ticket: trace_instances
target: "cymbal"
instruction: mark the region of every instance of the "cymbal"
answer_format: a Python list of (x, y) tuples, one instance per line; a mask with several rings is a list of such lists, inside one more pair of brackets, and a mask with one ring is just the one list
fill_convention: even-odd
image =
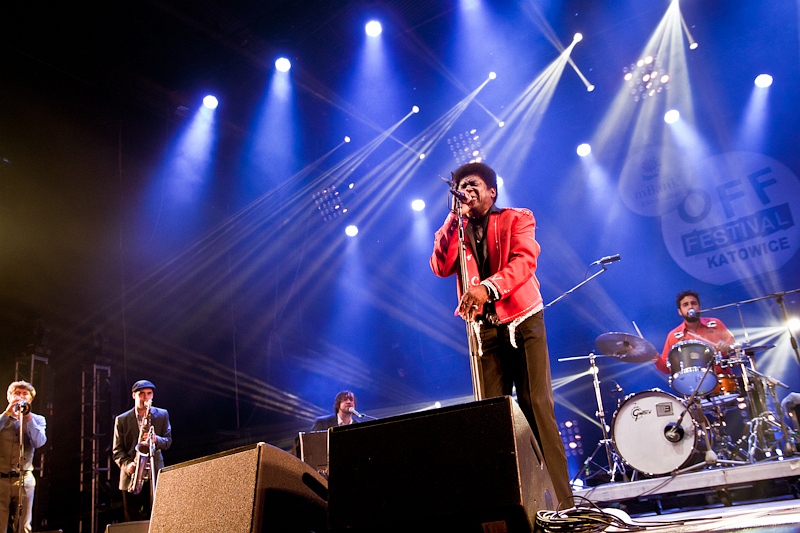
[(615, 332), (610, 332), (599, 335), (595, 342), (596, 347), (604, 354), (629, 363), (641, 363), (650, 361), (659, 355), (652, 343), (643, 338), (631, 334)]
[(746, 355), (751, 356), (764, 351), (771, 348), (775, 348), (775, 344), (763, 344), (765, 345), (751, 346), (745, 347), (743, 350)]

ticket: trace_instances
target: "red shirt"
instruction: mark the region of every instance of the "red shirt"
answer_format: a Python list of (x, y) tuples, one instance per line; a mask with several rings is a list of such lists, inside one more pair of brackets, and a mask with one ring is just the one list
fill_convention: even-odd
[[(693, 340), (706, 341), (716, 351), (715, 345), (720, 341), (724, 341), (727, 345), (733, 345), (735, 341), (734, 337), (722, 322), (718, 319), (710, 317), (701, 317), (696, 332), (689, 331), (684, 322), (672, 330), (668, 335), (660, 358), (656, 360), (655, 364), (660, 371), (665, 374), (669, 374), (670, 372), (667, 366), (668, 355), (676, 343), (684, 341)], [(718, 366), (715, 366), (716, 373), (728, 373)]]

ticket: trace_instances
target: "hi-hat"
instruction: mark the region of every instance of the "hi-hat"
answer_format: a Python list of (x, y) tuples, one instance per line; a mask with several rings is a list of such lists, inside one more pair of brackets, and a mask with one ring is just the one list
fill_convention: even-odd
[(638, 336), (625, 333), (614, 332), (610, 332), (599, 335), (595, 342), (596, 347), (604, 354), (628, 363), (641, 363), (650, 361), (657, 357), (658, 353), (653, 345), (645, 339)]
[(763, 344), (765, 345), (752, 346), (744, 347), (743, 349), (744, 353), (748, 356), (752, 356), (756, 354), (775, 347), (775, 344)]

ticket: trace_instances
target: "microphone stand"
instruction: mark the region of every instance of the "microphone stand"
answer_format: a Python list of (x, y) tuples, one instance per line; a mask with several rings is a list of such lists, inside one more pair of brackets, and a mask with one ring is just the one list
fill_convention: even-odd
[[(18, 409), (17, 411), (19, 419), (19, 449), (17, 465), (17, 471), (19, 475), (19, 484), (17, 502), (15, 514), (15, 533), (21, 533), (23, 530), (21, 521), (24, 487), (25, 478), (22, 469), (22, 465), (25, 458), (24, 433), (25, 417), (27, 413), (24, 413), (24, 409)], [(18, 403), (16, 407), (20, 407)]]
[(746, 300), (723, 305), (701, 310), (700, 313), (719, 310), (734, 306), (752, 303), (767, 299), (775, 299), (781, 309), (782, 315), (788, 331), (792, 348), (799, 365), (800, 363), (800, 347), (798, 347), (798, 342), (788, 324), (788, 313), (784, 299), (785, 295), (800, 292), (800, 288), (788, 291), (784, 291)]
[[(480, 362), (477, 334), (473, 326), (473, 322), (465, 321), (468, 340), (472, 381), (473, 396), (475, 401), (479, 401), (485, 398), (485, 394), (483, 378), (483, 374)], [(454, 195), (455, 201), (455, 213), (458, 218), (458, 259), (460, 267), (460, 282), (461, 294), (462, 296), (469, 290), (469, 276), (466, 264), (466, 250), (465, 227), (461, 213), (462, 203), (458, 195)]]
[[(676, 475), (695, 470), (707, 466), (723, 464), (726, 465), (744, 465), (748, 463), (742, 461), (724, 460), (719, 460), (715, 451), (714, 453), (709, 435), (710, 426), (706, 419), (706, 425), (702, 427), (703, 434), (707, 449), (705, 453), (704, 461), (686, 468), (675, 471), (674, 474)], [(699, 402), (697, 395), (699, 390), (699, 386), (703, 384), (708, 373), (714, 368), (715, 361), (713, 358), (708, 364), (702, 377), (698, 382), (698, 386), (692, 393), (686, 401), (686, 406), (680, 415), (676, 424), (671, 428), (665, 429), (664, 434), (666, 439), (671, 442), (676, 443), (684, 437), (679, 433), (683, 419), (695, 402)], [(676, 437), (676, 440), (671, 440)]]
[(551, 306), (569, 294), (575, 291), (581, 287), (607, 270), (606, 263), (600, 263), (602, 269), (591, 276), (585, 279), (574, 287), (563, 293), (548, 304), (544, 306), (544, 310), (545, 309)]

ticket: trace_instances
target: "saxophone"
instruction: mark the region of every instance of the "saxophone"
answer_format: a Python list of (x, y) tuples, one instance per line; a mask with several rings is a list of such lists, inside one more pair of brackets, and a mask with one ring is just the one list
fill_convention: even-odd
[(136, 452), (136, 462), (134, 474), (127, 491), (134, 494), (139, 494), (143, 486), (144, 481), (150, 478), (150, 460), (152, 453), (152, 438), (154, 429), (152, 423), (151, 411), (152, 400), (145, 401), (146, 410), (139, 429), (139, 436), (137, 444), (135, 448)]

